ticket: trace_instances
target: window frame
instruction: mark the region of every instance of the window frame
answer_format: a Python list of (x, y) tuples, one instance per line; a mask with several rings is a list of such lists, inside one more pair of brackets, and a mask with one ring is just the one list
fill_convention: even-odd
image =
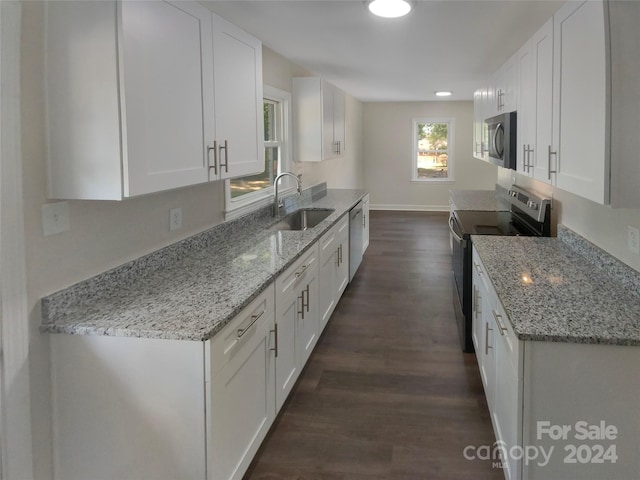
[[(263, 148), (274, 146), (280, 146), (280, 156), (278, 164), (278, 173), (289, 171), (291, 163), (292, 138), (291, 123), (291, 93), (268, 85), (263, 85), (263, 101), (271, 101), (280, 103), (280, 113), (282, 117), (280, 124), (281, 134), (281, 140), (274, 142), (263, 141)], [(225, 179), (225, 220), (233, 219), (267, 205), (273, 201), (274, 190), (271, 186), (258, 191), (245, 194), (238, 198), (231, 199), (231, 179)], [(283, 178), (280, 192), (285, 195), (294, 190), (288, 179)]]
[[(412, 119), (412, 144), (411, 149), (412, 153), (411, 168), (411, 182), (420, 183), (454, 183), (455, 157), (454, 147), (455, 143), (455, 119), (450, 117), (418, 117)], [(447, 152), (448, 156), (447, 167), (447, 178), (418, 178), (418, 155), (421, 150), (418, 147), (419, 138), (418, 137), (418, 125), (424, 123), (444, 123), (448, 124)]]

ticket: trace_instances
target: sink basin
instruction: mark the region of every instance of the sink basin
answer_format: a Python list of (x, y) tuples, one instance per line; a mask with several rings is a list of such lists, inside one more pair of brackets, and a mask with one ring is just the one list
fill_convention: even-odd
[(316, 208), (303, 208), (295, 211), (287, 215), (268, 229), (277, 231), (281, 230), (289, 230), (302, 231), (314, 227), (333, 213), (336, 209)]

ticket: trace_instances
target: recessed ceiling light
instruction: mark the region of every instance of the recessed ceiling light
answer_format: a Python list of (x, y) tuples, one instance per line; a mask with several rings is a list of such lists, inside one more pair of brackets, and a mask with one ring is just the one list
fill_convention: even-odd
[(443, 97), (451, 96), (452, 94), (452, 92), (450, 91), (436, 91), (435, 94), (436, 96)]
[(412, 5), (406, 0), (373, 0), (368, 5), (369, 10), (375, 15), (387, 18), (395, 18), (407, 15), (412, 10)]

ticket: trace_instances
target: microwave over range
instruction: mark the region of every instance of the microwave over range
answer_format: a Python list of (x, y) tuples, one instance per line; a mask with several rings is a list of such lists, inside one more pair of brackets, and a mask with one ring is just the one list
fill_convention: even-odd
[(485, 120), (485, 128), (488, 135), (488, 160), (493, 164), (505, 168), (516, 170), (517, 166), (516, 162), (517, 124), (517, 117), (516, 112), (509, 112)]

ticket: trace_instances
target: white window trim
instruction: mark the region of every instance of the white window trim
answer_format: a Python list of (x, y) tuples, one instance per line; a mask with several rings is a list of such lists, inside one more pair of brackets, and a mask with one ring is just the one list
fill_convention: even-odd
[[(281, 156), (279, 164), (279, 173), (283, 171), (288, 171), (291, 164), (291, 143), (292, 137), (291, 114), (292, 110), (291, 101), (291, 93), (268, 85), (264, 85), (263, 90), (263, 98), (276, 101), (281, 103), (284, 114), (282, 132), (284, 145), (280, 152)], [(225, 220), (230, 220), (246, 214), (263, 207), (273, 202), (273, 186), (256, 192), (247, 194), (236, 200), (231, 200), (230, 184), (230, 180), (225, 180)], [(293, 192), (294, 187), (290, 184), (288, 179), (283, 179), (280, 194), (287, 194)]]
[(0, 360), (0, 480), (33, 479), (33, 464), (29, 372), (29, 324), (27, 303), (22, 175), (20, 97), (20, 58), (21, 6), (19, 1), (6, 0), (0, 2), (0, 167), (0, 337), (2, 344), (2, 354)]
[[(419, 117), (412, 119), (412, 143), (411, 150), (412, 154), (411, 163), (411, 182), (424, 184), (427, 183), (433, 184), (434, 183), (454, 183), (455, 179), (454, 175), (455, 169), (455, 154), (454, 150), (455, 140), (455, 119), (450, 117)], [(449, 157), (448, 164), (448, 177), (443, 179), (435, 178), (431, 179), (417, 178), (417, 162), (418, 150), (417, 146), (418, 128), (418, 123), (449, 123), (448, 136), (448, 153)]]

